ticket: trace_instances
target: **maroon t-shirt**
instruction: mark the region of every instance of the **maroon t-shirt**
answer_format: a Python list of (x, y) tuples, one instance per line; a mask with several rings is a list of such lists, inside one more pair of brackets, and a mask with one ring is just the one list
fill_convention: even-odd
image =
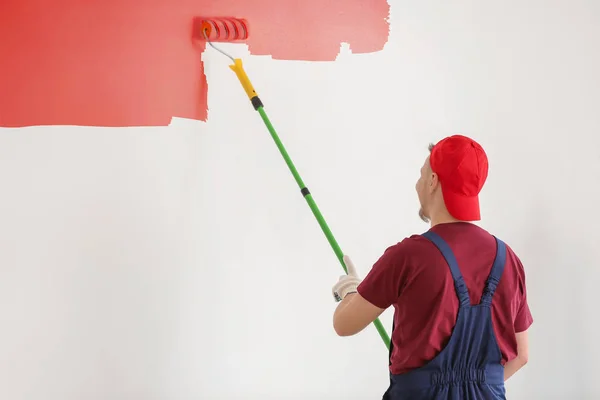
[[(381, 308), (395, 307), (394, 319), (395, 328), (391, 335), (393, 346), (390, 370), (393, 374), (399, 374), (422, 366), (437, 355), (447, 344), (456, 320), (459, 305), (449, 267), (440, 252), (431, 241), (420, 235), (413, 235), (387, 249), (358, 287), (358, 292), (368, 301)], [(534, 322), (527, 301), (524, 269), (519, 259), (507, 244), (506, 265), (492, 301), (492, 316), (496, 337), (503, 357), (502, 364), (517, 356), (516, 333), (526, 330)], [(464, 222), (437, 224), (431, 229), (447, 242), (455, 256), (468, 289), (472, 304), (479, 303), (496, 254), (496, 243), (493, 235), (476, 225)]]

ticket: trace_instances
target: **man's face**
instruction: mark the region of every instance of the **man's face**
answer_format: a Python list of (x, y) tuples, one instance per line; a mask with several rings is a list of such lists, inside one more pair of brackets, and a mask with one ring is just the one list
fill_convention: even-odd
[(420, 176), (416, 184), (415, 188), (419, 199), (420, 207), (419, 212), (419, 216), (424, 222), (428, 223), (430, 220), (429, 212), (429, 208), (430, 200), (432, 192), (431, 190), (432, 186), (432, 172), (429, 161), (429, 157), (427, 157), (423, 165), (420, 170)]

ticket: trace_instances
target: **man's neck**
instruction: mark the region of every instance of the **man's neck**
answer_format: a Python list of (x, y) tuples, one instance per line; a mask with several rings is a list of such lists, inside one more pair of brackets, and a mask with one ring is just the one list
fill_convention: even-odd
[(459, 220), (453, 217), (446, 211), (438, 213), (431, 218), (431, 227), (433, 227), (436, 225), (449, 223), (464, 222), (466, 221)]

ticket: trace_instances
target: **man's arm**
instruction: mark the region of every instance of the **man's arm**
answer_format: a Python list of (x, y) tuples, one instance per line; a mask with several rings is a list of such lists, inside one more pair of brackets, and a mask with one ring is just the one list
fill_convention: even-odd
[(388, 248), (371, 269), (364, 280), (360, 279), (350, 258), (344, 255), (344, 261), (348, 270), (348, 275), (340, 277), (339, 281), (334, 286), (333, 291), (337, 301), (341, 300), (334, 313), (333, 323), (336, 333), (341, 336), (350, 336), (359, 333), (377, 318), (398, 299), (400, 282), (406, 269), (403, 267), (404, 253), (401, 246), (394, 245)]
[(520, 369), (527, 364), (528, 360), (528, 332), (526, 329), (525, 331), (516, 333), (517, 345), (517, 357), (509, 361), (505, 364), (504, 377), (505, 382)]
[(517, 357), (507, 362), (505, 366), (504, 380), (507, 380), (525, 365), (528, 363), (528, 330), (534, 321), (528, 304), (527, 297), (526, 278), (524, 268), (519, 258), (518, 258), (511, 249), (510, 253), (511, 261), (516, 265), (518, 273), (518, 290), (517, 294), (520, 305), (513, 324), (517, 342)]
[(333, 318), (333, 324), (335, 332), (340, 336), (349, 336), (357, 334), (364, 329), (377, 318), (382, 314), (385, 309), (380, 308), (370, 303), (359, 294), (360, 293), (350, 293), (344, 297), (335, 310)]

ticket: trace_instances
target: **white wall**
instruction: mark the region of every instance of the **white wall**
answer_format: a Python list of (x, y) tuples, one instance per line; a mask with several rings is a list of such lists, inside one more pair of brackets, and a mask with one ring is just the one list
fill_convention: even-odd
[[(335, 305), (329, 291), (342, 270), (261, 121), (221, 55), (208, 49), (204, 56), (209, 84), (209, 122), (204, 123), (175, 119), (169, 128), (38, 127), (0, 130), (0, 398), (13, 400), (378, 399), (387, 386), (387, 352), (373, 326), (354, 338), (336, 338), (330, 322)], [(241, 58), (275, 126), (344, 251), (352, 256), (363, 275), (387, 246), (427, 227), (418, 220), (414, 185), (429, 142), (458, 131), (478, 139), (490, 157), (490, 177), (483, 194), (483, 226), (505, 239), (521, 256), (527, 271), (530, 304), (535, 320), (532, 330), (530, 364), (508, 383), (509, 399), (600, 399), (596, 380), (600, 355), (597, 288), (600, 283), (597, 204), (600, 173), (599, 138), (600, 5), (592, 1), (529, 1), (497, 2), (392, 1), (391, 36), (384, 52), (352, 56), (344, 49), (336, 63), (308, 63), (249, 56), (244, 45), (222, 46)], [(381, 319), (390, 331), (391, 310)]]

